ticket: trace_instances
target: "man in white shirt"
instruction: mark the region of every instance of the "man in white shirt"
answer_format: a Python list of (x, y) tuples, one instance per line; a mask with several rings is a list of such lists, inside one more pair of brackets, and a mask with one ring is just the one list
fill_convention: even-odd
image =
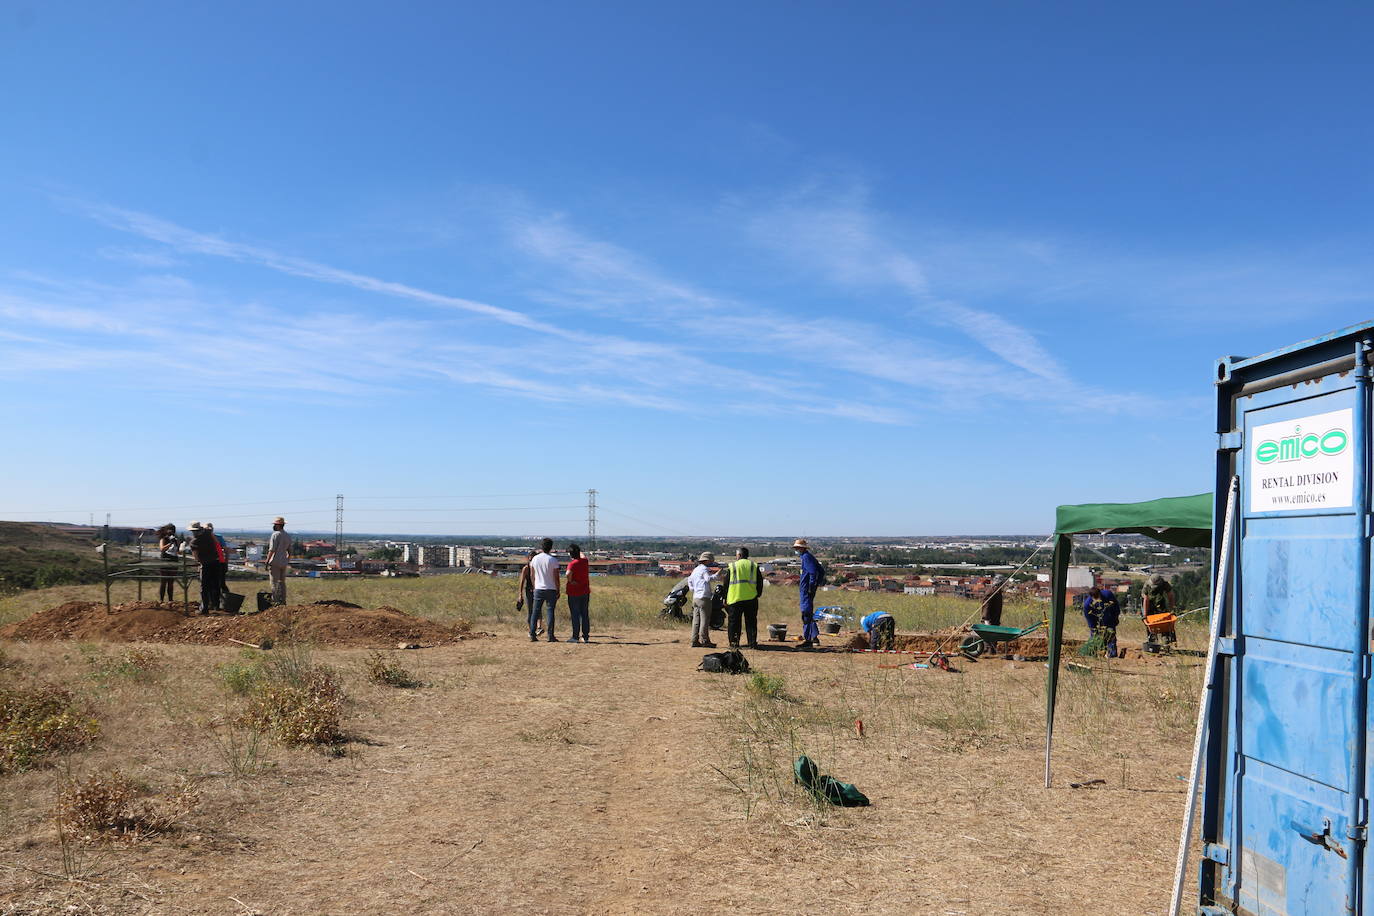
[(709, 552), (703, 552), (698, 559), (698, 564), (689, 576), (688, 583), (693, 596), (692, 647), (716, 648), (710, 639), (710, 630), (712, 603), (712, 582), (718, 574), (709, 567), (714, 564), (714, 555)]
[(292, 543), (291, 536), (284, 530), (285, 522), (284, 517), (276, 517), (273, 522), (273, 530), (266, 553), (266, 564), (268, 568), (272, 595), (273, 605), (284, 605), (286, 600), (286, 574), (289, 567), (289, 554)]
[[(545, 615), (545, 630), (548, 642), (558, 641), (554, 634), (555, 610), (560, 592), (559, 571), (559, 563), (552, 554), (553, 542), (552, 538), (543, 538), (541, 545), (541, 552), (529, 562), (534, 582), (533, 604), (530, 619), (532, 628), (539, 617), (542, 608)], [(533, 628), (530, 635), (531, 641), (538, 641)]]

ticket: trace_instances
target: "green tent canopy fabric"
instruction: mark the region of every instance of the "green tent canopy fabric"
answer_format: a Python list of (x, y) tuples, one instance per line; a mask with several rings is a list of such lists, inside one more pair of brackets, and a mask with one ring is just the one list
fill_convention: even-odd
[(1211, 544), (1213, 494), (1205, 493), (1193, 496), (1164, 498), (1138, 503), (1108, 503), (1059, 506), (1056, 512), (1056, 535), (1068, 535), (1086, 533), (1133, 533), (1142, 534), (1172, 545), (1188, 547), (1205, 547)]
[(1130, 533), (1141, 534), (1172, 545), (1188, 547), (1206, 547), (1212, 544), (1213, 495), (1208, 493), (1191, 496), (1163, 498), (1139, 503), (1108, 503), (1059, 506), (1056, 512), (1055, 543), (1052, 570), (1052, 594), (1049, 621), (1046, 726), (1045, 786), (1052, 784), (1050, 766), (1054, 718), (1067, 598), (1067, 573), (1075, 534), (1096, 533)]

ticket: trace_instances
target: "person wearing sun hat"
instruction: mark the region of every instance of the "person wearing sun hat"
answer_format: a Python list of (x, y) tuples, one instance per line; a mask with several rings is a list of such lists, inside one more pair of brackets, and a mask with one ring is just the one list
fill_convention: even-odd
[(191, 537), (191, 552), (199, 566), (200, 598), (199, 613), (205, 615), (220, 609), (222, 600), (221, 561), (221, 552), (212, 532), (198, 521), (192, 521), (187, 529)]
[(715, 648), (715, 644), (710, 641), (710, 628), (712, 612), (712, 582), (719, 573), (711, 568), (715, 564), (714, 555), (709, 552), (702, 552), (698, 558), (698, 563), (688, 578), (688, 584), (691, 589), (693, 597), (692, 638), (691, 647)]
[(807, 542), (803, 537), (794, 541), (793, 547), (798, 553), (801, 566), (801, 572), (799, 582), (799, 604), (802, 626), (802, 641), (798, 648), (809, 649), (819, 644), (819, 628), (814, 616), (814, 596), (819, 587), (825, 583), (824, 569), (811, 553)]
[(289, 555), (293, 540), (285, 530), (285, 518), (278, 516), (273, 521), (273, 530), (266, 553), (265, 560), (269, 573), (273, 605), (282, 605), (286, 604), (286, 575), (289, 568)]

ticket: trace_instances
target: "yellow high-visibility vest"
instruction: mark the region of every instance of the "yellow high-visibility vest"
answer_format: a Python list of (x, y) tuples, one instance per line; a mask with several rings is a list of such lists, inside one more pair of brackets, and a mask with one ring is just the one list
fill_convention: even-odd
[(726, 602), (731, 605), (758, 597), (757, 581), (758, 567), (752, 560), (746, 558), (737, 560), (728, 566), (729, 575)]

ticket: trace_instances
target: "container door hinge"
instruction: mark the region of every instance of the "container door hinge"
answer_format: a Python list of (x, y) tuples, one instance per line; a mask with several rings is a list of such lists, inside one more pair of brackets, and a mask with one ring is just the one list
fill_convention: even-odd
[(1368, 681), (1373, 673), (1371, 669), (1372, 662), (1370, 654), (1366, 653), (1361, 657), (1361, 678)]
[(1217, 654), (1227, 656), (1234, 656), (1237, 654), (1236, 637), (1220, 637), (1217, 639), (1216, 650)]
[(1243, 446), (1243, 441), (1242, 432), (1238, 430), (1231, 431), (1218, 434), (1218, 451), (1239, 451)]
[(1229, 847), (1221, 844), (1211, 843), (1206, 843), (1203, 849), (1203, 857), (1206, 859), (1229, 868)]

